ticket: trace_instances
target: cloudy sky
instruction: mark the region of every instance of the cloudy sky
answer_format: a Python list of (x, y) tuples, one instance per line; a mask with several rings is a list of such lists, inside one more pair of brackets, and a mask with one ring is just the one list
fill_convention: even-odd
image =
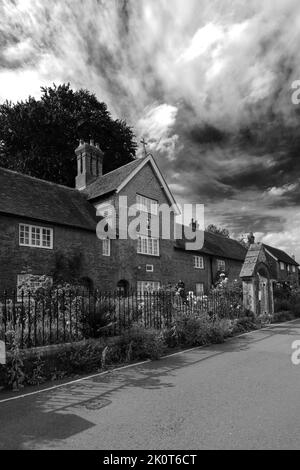
[(40, 86), (69, 81), (73, 88), (87, 88), (107, 103), (114, 117), (124, 118), (134, 128), (138, 138), (145, 136), (178, 201), (204, 203), (206, 208), (206, 222), (226, 226), (234, 236), (254, 230), (257, 239), (294, 253), (300, 262), (300, 159), (300, 107), (291, 103), (293, 80), (300, 80), (300, 0), (128, 0), (0, 0), (0, 102), (9, 99), (14, 101), (40, 95)]

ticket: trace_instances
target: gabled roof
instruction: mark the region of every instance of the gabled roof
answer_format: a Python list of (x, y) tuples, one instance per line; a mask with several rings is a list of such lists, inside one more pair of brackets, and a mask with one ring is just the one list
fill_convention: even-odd
[(137, 159), (110, 172), (100, 177), (88, 186), (84, 191), (87, 195), (88, 199), (91, 200), (99, 198), (109, 193), (116, 191), (123, 182), (125, 180), (138, 168), (145, 159), (146, 158)]
[[(239, 242), (230, 238), (227, 238), (220, 235), (205, 231), (204, 232), (204, 243), (203, 247), (199, 252), (203, 253), (208, 255), (217, 256), (221, 258), (231, 259), (240, 261), (244, 261), (247, 253), (247, 249), (242, 246)], [(182, 240), (178, 239), (175, 244), (175, 247), (181, 249), (185, 250), (185, 240), (181, 239)], [(176, 229), (178, 235), (182, 230), (182, 226), (178, 225)]]
[(272, 247), (268, 245), (264, 244), (264, 246), (267, 251), (268, 252), (279, 261), (292, 265), (299, 266), (299, 264), (290, 256), (285, 252), (282, 250), (275, 248)]
[(12, 171), (0, 168), (0, 212), (41, 221), (76, 227), (95, 231), (96, 221), (95, 209), (87, 200), (86, 196), (77, 190), (64, 186), (49, 182)]
[(171, 205), (174, 205), (176, 213), (180, 213), (175, 200), (169, 188), (152, 155), (150, 155), (143, 158), (137, 159), (134, 161), (100, 177), (86, 188), (85, 190), (89, 200), (95, 200), (113, 192), (119, 193), (134, 177), (135, 175), (139, 173), (146, 164), (150, 164), (164, 191)]

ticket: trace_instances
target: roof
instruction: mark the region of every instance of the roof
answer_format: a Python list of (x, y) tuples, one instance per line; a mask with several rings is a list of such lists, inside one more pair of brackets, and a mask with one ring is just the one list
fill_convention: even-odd
[(266, 259), (264, 258), (265, 256), (263, 250), (263, 245), (258, 243), (256, 243), (251, 245), (246, 255), (246, 256), (240, 275), (241, 278), (252, 277), (255, 273), (255, 271), (260, 261)]
[(94, 207), (89, 203), (85, 195), (77, 190), (12, 171), (0, 168), (0, 212), (48, 222), (91, 230), (95, 231), (96, 217)]
[(270, 252), (270, 254), (274, 256), (278, 261), (281, 261), (287, 264), (298, 266), (300, 265), (290, 256), (285, 252), (279, 249), (271, 247), (271, 246), (264, 244), (265, 249)]
[(159, 181), (168, 199), (171, 206), (173, 206), (176, 214), (180, 213), (175, 200), (163, 176), (152, 155), (149, 155), (142, 158), (137, 159), (111, 172), (99, 177), (84, 190), (87, 195), (89, 200), (95, 200), (103, 196), (113, 192), (120, 192), (133, 178), (148, 162), (151, 165), (152, 169)]
[(144, 158), (135, 160), (112, 171), (102, 176), (97, 178), (97, 180), (90, 184), (85, 190), (85, 192), (90, 200), (98, 198), (112, 192), (116, 191), (121, 184), (131, 175), (133, 171), (137, 169), (146, 158), (145, 156)]
[[(240, 261), (244, 261), (247, 253), (247, 249), (242, 246), (239, 242), (230, 238), (227, 238), (220, 235), (205, 231), (204, 232), (204, 243), (203, 247), (199, 252), (206, 254), (223, 258), (231, 259)], [(182, 240), (177, 240), (175, 246), (180, 249), (185, 249), (185, 242), (182, 238)], [(180, 230), (180, 226), (178, 226), (177, 230)]]

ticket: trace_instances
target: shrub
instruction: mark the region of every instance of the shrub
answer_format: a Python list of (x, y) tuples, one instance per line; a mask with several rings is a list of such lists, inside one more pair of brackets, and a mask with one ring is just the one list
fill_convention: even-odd
[(292, 304), (290, 300), (284, 299), (278, 299), (280, 300), (275, 300), (275, 312), (290, 311), (291, 311), (292, 307)]
[(233, 335), (245, 333), (253, 330), (257, 329), (258, 326), (254, 319), (254, 315), (253, 314), (253, 318), (250, 316), (245, 316), (236, 320), (233, 325), (233, 329), (232, 333)]
[(120, 337), (116, 346), (120, 348), (119, 355), (124, 360), (128, 359), (128, 355), (130, 356), (130, 360), (139, 360), (149, 359), (156, 360), (163, 354), (164, 348), (163, 336), (161, 332), (150, 328), (145, 328), (141, 323), (136, 323), (129, 329), (124, 331)]
[(295, 317), (292, 312), (284, 311), (280, 311), (282, 312), (277, 312), (274, 314), (273, 321), (275, 323), (279, 323), (289, 321), (294, 319)]

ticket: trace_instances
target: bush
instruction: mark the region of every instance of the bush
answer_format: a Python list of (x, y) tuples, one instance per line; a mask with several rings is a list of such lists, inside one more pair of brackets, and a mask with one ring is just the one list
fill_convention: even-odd
[(124, 331), (120, 337), (118, 342), (115, 347), (120, 347), (119, 356), (126, 360), (124, 361), (150, 359), (155, 360), (160, 358), (165, 349), (162, 332), (156, 330), (144, 327), (142, 324), (136, 323), (129, 329)]
[(208, 314), (204, 314), (198, 315), (178, 315), (175, 320), (171, 328), (164, 331), (164, 341), (168, 347), (176, 347), (180, 346), (189, 347), (194, 347), (217, 343), (222, 343), (225, 339), (225, 338), (230, 336), (232, 332), (232, 321), (228, 319), (221, 319), (211, 320)]
[(280, 311), (282, 312), (277, 312), (274, 314), (273, 321), (275, 323), (279, 323), (289, 321), (294, 319), (295, 317), (293, 313), (292, 312), (284, 311)]
[(275, 312), (290, 311), (291, 311), (292, 307), (292, 304), (290, 300), (285, 299), (281, 300), (275, 300)]
[(232, 334), (235, 335), (245, 333), (257, 329), (258, 327), (257, 323), (255, 321), (254, 316), (253, 314), (253, 318), (248, 316), (243, 317), (238, 319), (234, 322)]

